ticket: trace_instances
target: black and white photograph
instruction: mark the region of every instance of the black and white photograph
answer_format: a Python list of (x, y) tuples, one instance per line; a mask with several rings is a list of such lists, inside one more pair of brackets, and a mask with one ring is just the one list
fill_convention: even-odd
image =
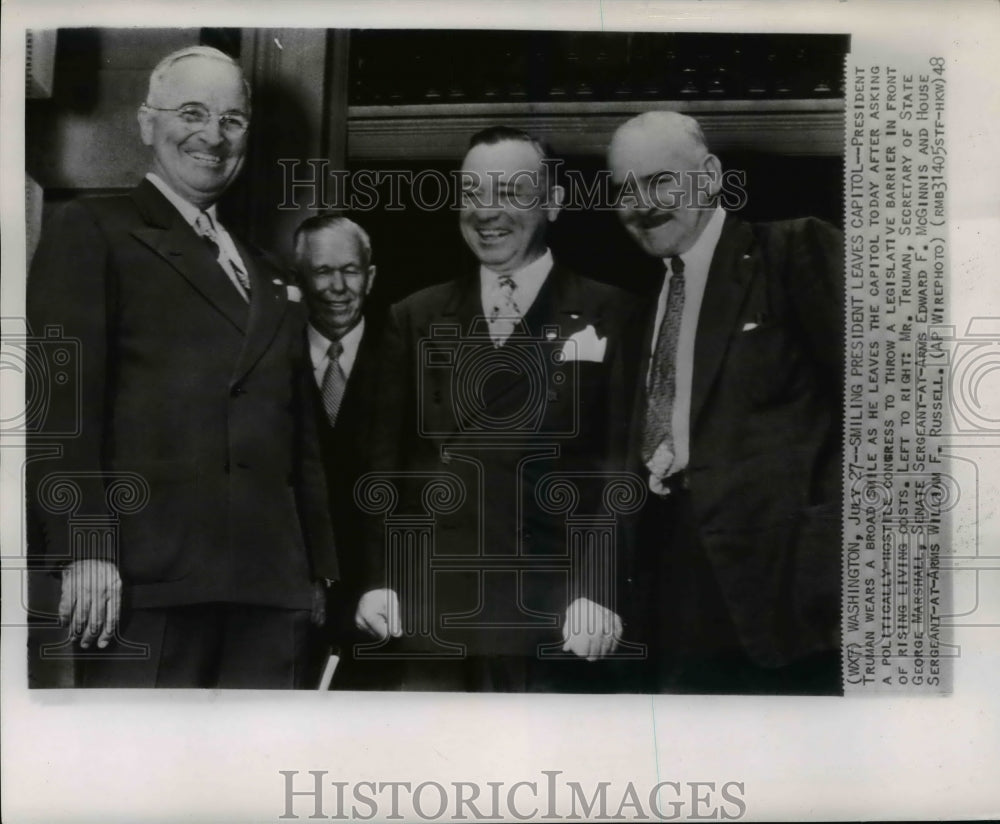
[[(840, 495), (843, 355), (842, 120), (846, 36), (481, 31), (83, 29), (52, 32), (52, 96), (27, 100), (28, 173), (42, 191), (42, 221), (26, 287), (29, 333), (76, 344), (74, 384), (50, 395), (28, 439), (41, 453), (28, 467), (29, 557), (39, 560), (38, 613), (59, 615), (62, 645), (41, 640), (29, 662), (39, 686), (316, 688), (333, 649), (332, 685), (407, 690), (619, 692), (839, 692)], [(94, 167), (95, 145), (116, 147), (110, 168)], [(456, 78), (452, 66), (476, 56), (481, 68)], [(782, 191), (790, 166), (808, 187)], [(776, 145), (773, 132), (791, 127), (796, 135)]]
[(474, 3), (301, 3), (273, 10), (198, 3), (189, 8), (4, 9), (3, 354), (4, 767), (15, 821), (700, 819), (990, 818), (1000, 802), (986, 777), (995, 771), (1000, 562), (990, 515), (999, 486), (992, 455), (1000, 444), (999, 293), (989, 274), (999, 206), (994, 188), (1000, 99), (986, 75), (1000, 20), (987, 3), (957, 3), (951, 15), (928, 4), (805, 4), (761, 3), (759, 16), (728, 3), (518, 3), (483, 14)]

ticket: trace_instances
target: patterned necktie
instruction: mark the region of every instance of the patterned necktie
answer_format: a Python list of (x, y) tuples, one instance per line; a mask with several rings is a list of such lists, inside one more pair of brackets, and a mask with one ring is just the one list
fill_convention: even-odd
[(347, 378), (339, 362), (339, 358), (343, 351), (342, 344), (338, 341), (333, 341), (327, 351), (329, 362), (323, 377), (321, 392), (323, 404), (331, 425), (335, 425), (337, 416), (344, 396)]
[(488, 315), (488, 322), (491, 338), (496, 346), (502, 345), (511, 334), (521, 317), (521, 313), (514, 296), (517, 286), (512, 277), (508, 275), (502, 275), (497, 278), (496, 286), (492, 292), (492, 303)]
[(648, 402), (645, 419), (642, 443), (642, 456), (654, 477), (665, 477), (675, 457), (674, 448), (672, 420), (676, 388), (676, 356), (685, 295), (684, 264), (680, 257), (674, 255), (670, 260), (671, 271), (666, 305), (658, 334), (656, 348), (653, 354), (649, 380)]
[(196, 219), (195, 228), (198, 233), (211, 247), (219, 264), (227, 274), (242, 286), (245, 298), (250, 292), (250, 283), (247, 275), (219, 241), (218, 233), (210, 215), (206, 212), (201, 212)]

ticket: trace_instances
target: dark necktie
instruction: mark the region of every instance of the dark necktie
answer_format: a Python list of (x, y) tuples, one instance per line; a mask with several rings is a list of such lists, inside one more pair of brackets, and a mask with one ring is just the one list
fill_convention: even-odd
[[(649, 388), (642, 443), (642, 458), (659, 477), (664, 477), (674, 458), (674, 447), (672, 419), (676, 390), (676, 356), (685, 296), (684, 264), (679, 256), (672, 256), (670, 262), (669, 286), (665, 309), (658, 333), (656, 347), (653, 353), (649, 378)], [(654, 468), (650, 463), (659, 450), (659, 455)]]
[(201, 212), (195, 220), (195, 229), (199, 234), (210, 246), (219, 264), (228, 275), (235, 278), (245, 291), (247, 296), (250, 291), (250, 285), (249, 278), (240, 265), (228, 254), (220, 243), (218, 233), (210, 215), (206, 212)]
[(327, 351), (329, 362), (322, 381), (321, 392), (324, 408), (331, 425), (335, 424), (345, 391), (347, 378), (339, 362), (339, 358), (343, 350), (342, 344), (338, 341), (331, 343)]

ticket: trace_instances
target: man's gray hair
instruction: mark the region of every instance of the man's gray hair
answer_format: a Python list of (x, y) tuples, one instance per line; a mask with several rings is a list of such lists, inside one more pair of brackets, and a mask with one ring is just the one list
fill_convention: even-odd
[(695, 118), (675, 111), (661, 110), (653, 110), (638, 115), (625, 122), (617, 129), (615, 133), (636, 130), (669, 133), (686, 138), (692, 147), (706, 154), (710, 151), (701, 126)]
[(166, 56), (155, 66), (150, 75), (146, 103), (152, 106), (168, 72), (176, 63), (187, 58), (198, 57), (216, 60), (231, 65), (239, 71), (245, 90), (248, 108), (251, 101), (251, 91), (249, 83), (243, 75), (242, 67), (231, 56), (213, 47), (197, 45), (187, 47), (174, 51)]
[(371, 242), (368, 233), (356, 222), (346, 217), (333, 214), (322, 214), (305, 219), (296, 229), (293, 236), (293, 248), (297, 251), (300, 240), (304, 235), (326, 231), (344, 231), (356, 239), (359, 245), (362, 253), (364, 267), (371, 265), (372, 255)]

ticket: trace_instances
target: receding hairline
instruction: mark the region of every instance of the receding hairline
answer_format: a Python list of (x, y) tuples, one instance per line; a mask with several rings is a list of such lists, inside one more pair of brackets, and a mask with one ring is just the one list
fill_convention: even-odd
[(685, 148), (692, 150), (699, 159), (711, 153), (700, 124), (695, 118), (674, 111), (656, 110), (640, 114), (622, 123), (615, 131), (609, 144), (608, 155), (621, 139), (631, 134), (641, 133), (646, 135), (654, 134), (664, 140), (682, 138)]
[(160, 60), (150, 73), (146, 99), (146, 103), (152, 105), (163, 85), (170, 71), (179, 63), (185, 60), (196, 58), (213, 60), (235, 68), (242, 83), (248, 109), (251, 104), (251, 89), (240, 64), (230, 56), (220, 50), (207, 46), (189, 46), (170, 53)]
[(370, 238), (366, 230), (356, 222), (344, 216), (336, 215), (318, 215), (306, 219), (296, 228), (293, 234), (293, 250), (296, 258), (299, 257), (301, 244), (307, 236), (338, 232), (343, 233), (353, 238), (358, 245), (362, 254), (363, 262), (366, 267), (371, 265), (372, 257), (372, 248)]

